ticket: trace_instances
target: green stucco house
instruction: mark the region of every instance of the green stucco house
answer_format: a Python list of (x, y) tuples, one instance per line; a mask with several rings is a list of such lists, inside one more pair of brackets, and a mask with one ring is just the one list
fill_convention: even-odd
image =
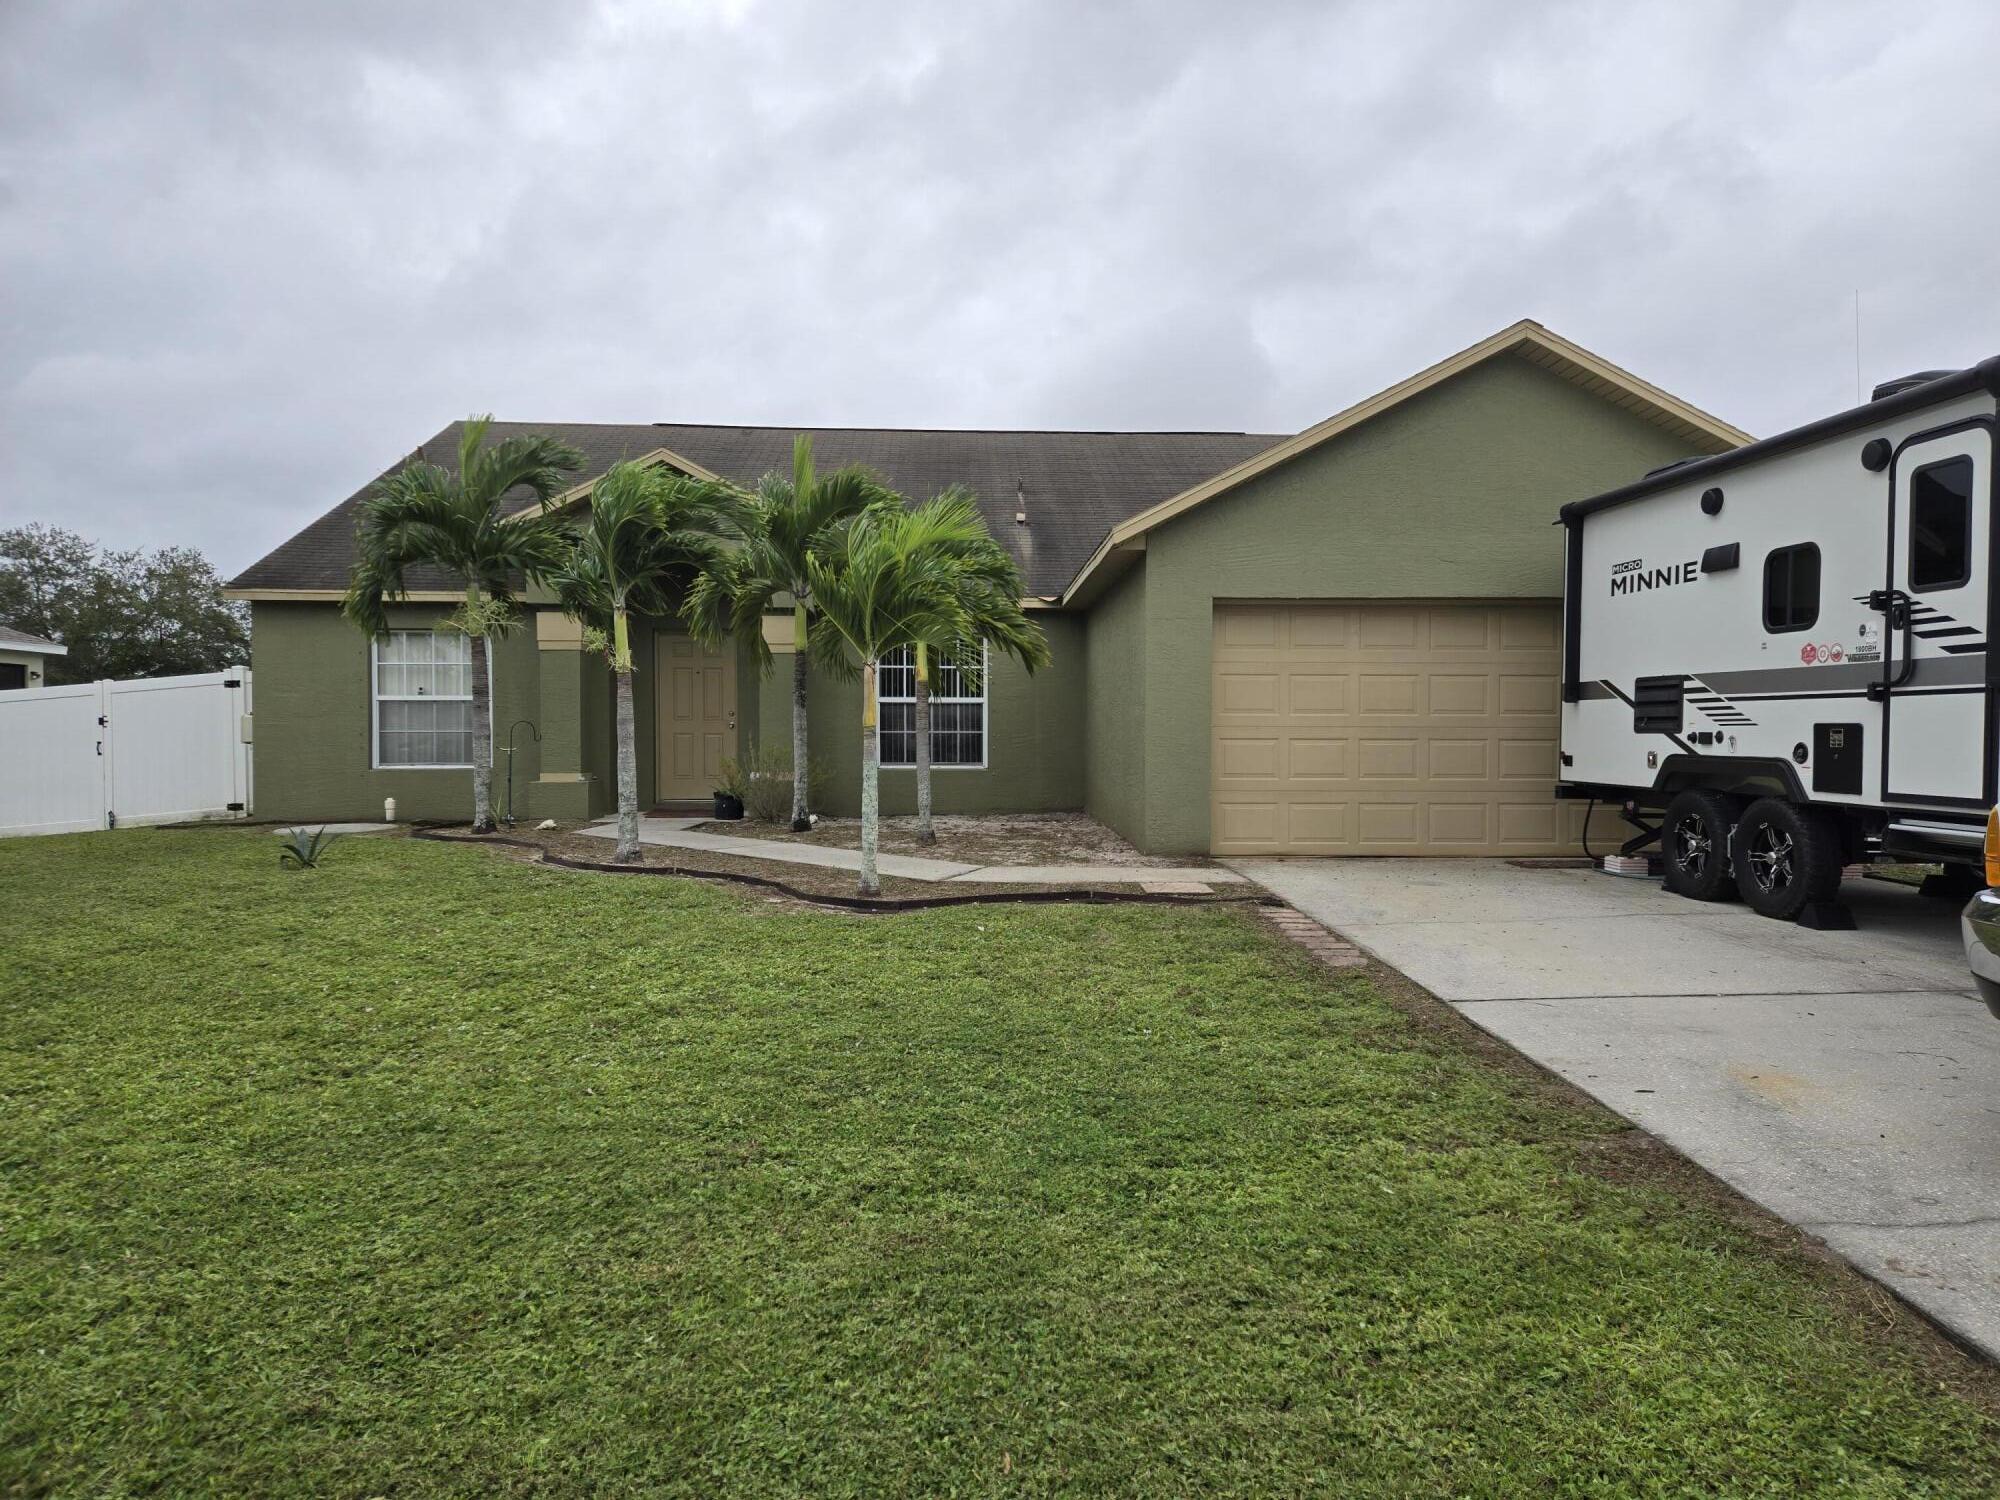
[[(942, 683), (932, 730), (940, 812), (1086, 810), (1151, 853), (1544, 855), (1575, 848), (1576, 810), (1554, 801), (1562, 548), (1557, 507), (1685, 457), (1727, 450), (1748, 435), (1525, 320), (1298, 434), (814, 430), (821, 466), (861, 463), (913, 498), (962, 482), (976, 490), (991, 530), (1019, 558), (1055, 663), (1033, 677), (998, 661), (977, 693)], [(459, 598), (454, 579), (417, 577), (387, 636), (369, 641), (339, 615), (361, 489), (232, 581), (229, 594), (252, 603), (258, 815), (291, 820), (377, 817), (387, 796), (405, 818), (462, 817), (470, 804), (468, 672), (461, 642), (428, 627)], [(579, 819), (608, 812), (614, 798), (609, 671), (556, 609), (530, 599), (530, 621), (498, 645), (493, 668), (495, 745), (515, 742), (513, 774), (521, 817)], [(760, 680), (745, 653), (707, 651), (661, 620), (638, 632), (641, 789), (662, 806), (706, 801), (718, 759), (764, 736), (789, 737), (790, 616), (765, 621), (778, 667)], [(645, 458), (748, 485), (788, 463), (793, 427), (496, 424), (498, 431), (548, 431), (582, 450), (592, 475), (625, 458)], [(813, 756), (830, 774), (822, 811), (851, 814), (859, 804), (859, 687), (816, 679), (811, 695)], [(907, 672), (884, 670), (884, 811), (913, 811)], [(456, 451), (451, 427), (422, 445), (434, 457)]]

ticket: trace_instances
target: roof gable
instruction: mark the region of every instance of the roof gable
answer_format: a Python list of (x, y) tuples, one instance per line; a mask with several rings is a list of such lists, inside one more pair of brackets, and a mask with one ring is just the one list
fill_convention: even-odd
[(1103, 580), (1096, 576), (1113, 555), (1141, 551), (1146, 534), (1158, 526), (1328, 442), (1479, 365), (1502, 356), (1518, 355), (1669, 431), (1702, 453), (1720, 453), (1753, 440), (1749, 434), (1683, 401), (1530, 320), (1522, 320), (1501, 331), (1114, 525), (1062, 590), (1062, 603), (1087, 603)]

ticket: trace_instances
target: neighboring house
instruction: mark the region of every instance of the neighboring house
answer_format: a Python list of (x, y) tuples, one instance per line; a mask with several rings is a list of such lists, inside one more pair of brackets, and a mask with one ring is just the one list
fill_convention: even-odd
[(10, 627), (0, 626), (0, 691), (39, 688), (46, 686), (47, 664), (53, 658), (67, 655), (67, 646)]
[[(1020, 560), (1055, 662), (1035, 676), (997, 661), (979, 693), (944, 681), (933, 729), (940, 812), (1085, 809), (1150, 852), (1325, 854), (1546, 854), (1574, 848), (1578, 810), (1555, 802), (1561, 506), (1690, 455), (1723, 452), (1748, 436), (1526, 320), (1298, 434), (814, 430), (821, 468), (859, 462), (917, 500), (957, 481), (974, 487), (992, 531)], [(404, 817), (461, 817), (469, 804), (469, 709), (463, 643), (428, 630), (459, 598), (453, 579), (419, 575), (389, 637), (371, 644), (339, 615), (362, 490), (232, 581), (229, 596), (252, 602), (260, 815), (279, 818), (372, 816), (393, 795)], [(613, 803), (610, 679), (573, 624), (541, 604), (494, 655), (495, 744), (524, 718), (514, 772), (523, 815), (583, 818)], [(707, 798), (717, 757), (756, 738), (789, 734), (790, 616), (765, 621), (778, 669), (756, 682), (743, 652), (705, 652), (664, 621), (638, 635), (642, 790), (663, 805)], [(507, 425), (498, 432), (548, 431), (584, 451), (591, 473), (641, 456), (744, 484), (788, 464), (793, 427)], [(851, 814), (858, 804), (859, 687), (814, 679), (812, 752), (829, 773), (825, 810)], [(910, 761), (908, 671), (883, 673), (885, 761)], [(886, 812), (912, 810), (911, 774), (891, 768), (883, 779)], [(441, 460), (455, 449), (450, 427), (422, 449)]]

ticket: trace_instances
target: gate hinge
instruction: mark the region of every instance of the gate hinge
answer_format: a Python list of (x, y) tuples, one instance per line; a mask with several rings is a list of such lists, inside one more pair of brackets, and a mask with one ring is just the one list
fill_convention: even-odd
[(231, 802), (226, 804), (226, 810), (232, 812), (239, 812), (245, 810), (245, 805), (240, 802)]
[(226, 688), (236, 688), (242, 685), (241, 679), (225, 679), (222, 684)]

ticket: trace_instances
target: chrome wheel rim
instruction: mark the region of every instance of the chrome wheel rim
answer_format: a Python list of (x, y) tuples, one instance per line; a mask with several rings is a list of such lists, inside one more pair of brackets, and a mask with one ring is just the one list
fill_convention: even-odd
[(1699, 813), (1688, 813), (1677, 822), (1673, 831), (1673, 856), (1677, 867), (1690, 877), (1698, 880), (1706, 873), (1713, 854), (1713, 842), (1704, 819)]
[(1774, 825), (1763, 824), (1753, 833), (1748, 853), (1748, 859), (1753, 878), (1760, 890), (1770, 894), (1787, 889), (1794, 880), (1794, 841), (1788, 833)]

